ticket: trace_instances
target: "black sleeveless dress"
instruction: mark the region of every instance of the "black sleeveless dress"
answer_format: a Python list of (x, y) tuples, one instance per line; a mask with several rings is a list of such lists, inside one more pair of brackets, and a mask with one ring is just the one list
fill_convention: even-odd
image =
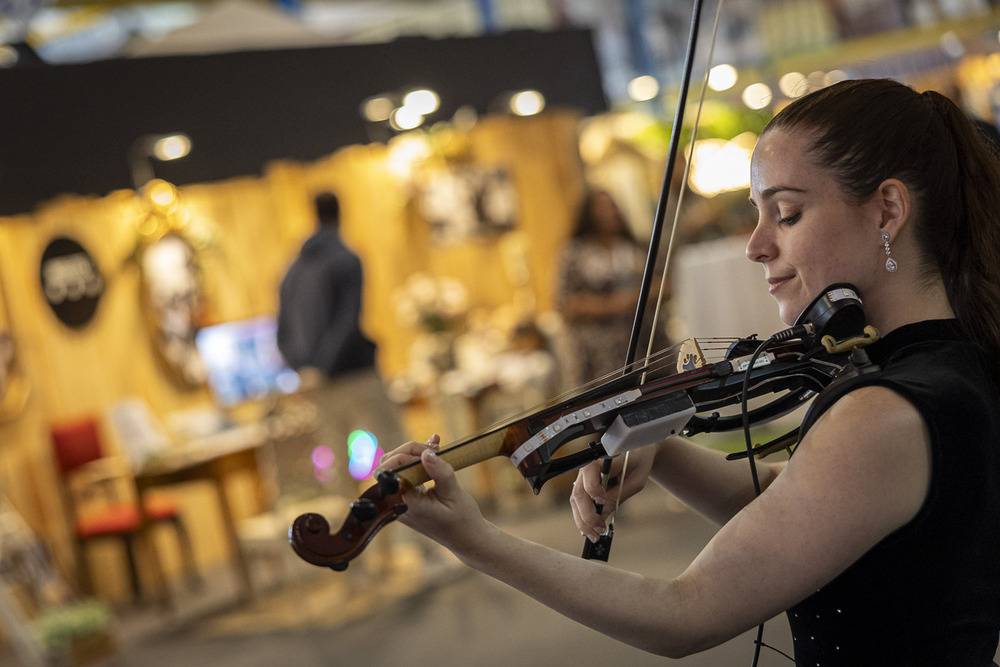
[[(834, 580), (787, 612), (797, 664), (810, 666), (881, 667), (905, 666), (974, 667), (992, 666), (1000, 629), (1000, 391), (981, 349), (969, 340), (955, 320), (934, 320), (903, 326), (866, 349), (881, 371), (845, 388), (831, 386), (828, 390), (844, 393), (862, 385), (884, 385), (916, 406), (929, 428), (932, 451), (932, 473), (928, 497), (918, 515), (909, 523), (888, 536)], [(813, 410), (802, 426), (804, 433), (823, 410)]]

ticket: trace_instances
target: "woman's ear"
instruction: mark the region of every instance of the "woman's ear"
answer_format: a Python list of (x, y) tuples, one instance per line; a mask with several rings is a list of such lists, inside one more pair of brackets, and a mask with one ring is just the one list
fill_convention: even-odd
[(911, 202), (908, 189), (904, 183), (897, 179), (891, 178), (883, 181), (877, 189), (875, 197), (880, 207), (880, 218), (879, 231), (889, 233), (890, 237), (895, 238), (907, 223), (912, 213)]

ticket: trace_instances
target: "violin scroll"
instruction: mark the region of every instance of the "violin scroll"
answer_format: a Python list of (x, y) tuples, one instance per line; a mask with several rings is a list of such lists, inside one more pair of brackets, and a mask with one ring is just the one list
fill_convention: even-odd
[(289, 542), (298, 556), (311, 564), (328, 567), (336, 571), (344, 571), (351, 560), (362, 552), (367, 545), (383, 527), (407, 510), (407, 506), (402, 500), (403, 485), (398, 477), (391, 472), (383, 471), (375, 484), (349, 506), (350, 511), (338, 532), (331, 534), (329, 522), (323, 516), (313, 513), (301, 514), (290, 526), (288, 536)]

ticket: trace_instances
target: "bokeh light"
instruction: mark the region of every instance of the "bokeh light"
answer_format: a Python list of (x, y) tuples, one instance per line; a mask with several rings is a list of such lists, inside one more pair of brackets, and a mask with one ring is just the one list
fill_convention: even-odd
[(363, 104), (362, 109), (362, 114), (369, 122), (380, 122), (387, 121), (395, 107), (391, 99), (385, 96), (378, 96), (367, 99)]
[(348, 470), (351, 477), (357, 480), (362, 480), (370, 478), (377, 463), (384, 453), (378, 445), (377, 439), (371, 432), (363, 430), (355, 430), (348, 436), (348, 449), (349, 457)]
[(191, 141), (189, 137), (183, 134), (177, 134), (158, 138), (153, 147), (153, 153), (158, 160), (165, 161), (174, 160), (184, 157), (190, 153), (191, 149)]
[(646, 101), (654, 99), (659, 93), (659, 83), (654, 77), (647, 75), (634, 78), (630, 81), (627, 87), (627, 91), (631, 99), (638, 101)]
[(434, 91), (426, 89), (411, 91), (403, 98), (403, 105), (411, 109), (416, 113), (422, 115), (427, 115), (436, 111), (439, 107), (440, 101), (438, 96)]
[(424, 121), (424, 117), (411, 107), (403, 106), (394, 110), (390, 115), (389, 121), (391, 126), (398, 131), (412, 130), (420, 126)]
[(335, 460), (335, 455), (333, 451), (330, 447), (323, 445), (315, 447), (312, 453), (311, 460), (316, 467), (326, 469), (332, 467)]
[(545, 107), (545, 98), (540, 92), (533, 90), (527, 90), (516, 93), (512, 96), (510, 102), (511, 111), (517, 115), (522, 116), (529, 116), (539, 114)]
[(806, 76), (799, 72), (791, 71), (781, 76), (778, 83), (779, 89), (787, 98), (798, 98), (808, 92)]
[(319, 445), (312, 450), (311, 457), (312, 462), (314, 465), (314, 476), (320, 481), (325, 483), (332, 482), (336, 475), (334, 466), (335, 458), (335, 453), (331, 448), (325, 445)]
[(758, 82), (750, 85), (745, 88), (742, 95), (742, 99), (745, 105), (750, 108), (756, 110), (762, 109), (770, 104), (772, 100), (772, 94), (771, 90), (766, 84)]
[(715, 91), (724, 91), (730, 89), (736, 84), (738, 77), (738, 72), (732, 65), (726, 64), (722, 64), (712, 67), (709, 73), (708, 84), (709, 88)]

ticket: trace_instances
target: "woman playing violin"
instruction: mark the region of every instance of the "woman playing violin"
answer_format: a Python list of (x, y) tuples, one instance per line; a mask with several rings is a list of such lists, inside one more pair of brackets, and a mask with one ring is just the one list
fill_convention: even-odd
[[(382, 462), (387, 469), (419, 458), (436, 485), (407, 493), (408, 510), (400, 520), (451, 549), (463, 562), (519, 589), (561, 613), (606, 634), (652, 652), (677, 657), (713, 647), (782, 612), (788, 613), (797, 665), (992, 665), (1000, 628), (1000, 358), (1000, 164), (959, 109), (940, 93), (920, 93), (890, 80), (845, 81), (796, 100), (776, 116), (761, 135), (752, 160), (750, 200), (759, 215), (746, 255), (763, 266), (769, 290), (788, 324), (829, 284), (845, 281), (858, 287), (868, 320), (883, 336), (866, 350), (881, 370), (835, 397), (812, 422), (788, 463), (761, 464), (759, 497), (745, 468), (676, 436), (632, 452), (620, 493), (625, 500), (652, 480), (721, 526), (717, 534), (683, 573), (672, 580), (656, 580), (555, 551), (505, 533), (484, 519), (445, 461), (435, 455), (437, 439), (403, 445)], [(605, 532), (609, 509), (599, 516), (594, 503), (613, 504), (601, 484), (597, 463), (580, 470), (570, 499), (575, 523), (591, 542)]]

